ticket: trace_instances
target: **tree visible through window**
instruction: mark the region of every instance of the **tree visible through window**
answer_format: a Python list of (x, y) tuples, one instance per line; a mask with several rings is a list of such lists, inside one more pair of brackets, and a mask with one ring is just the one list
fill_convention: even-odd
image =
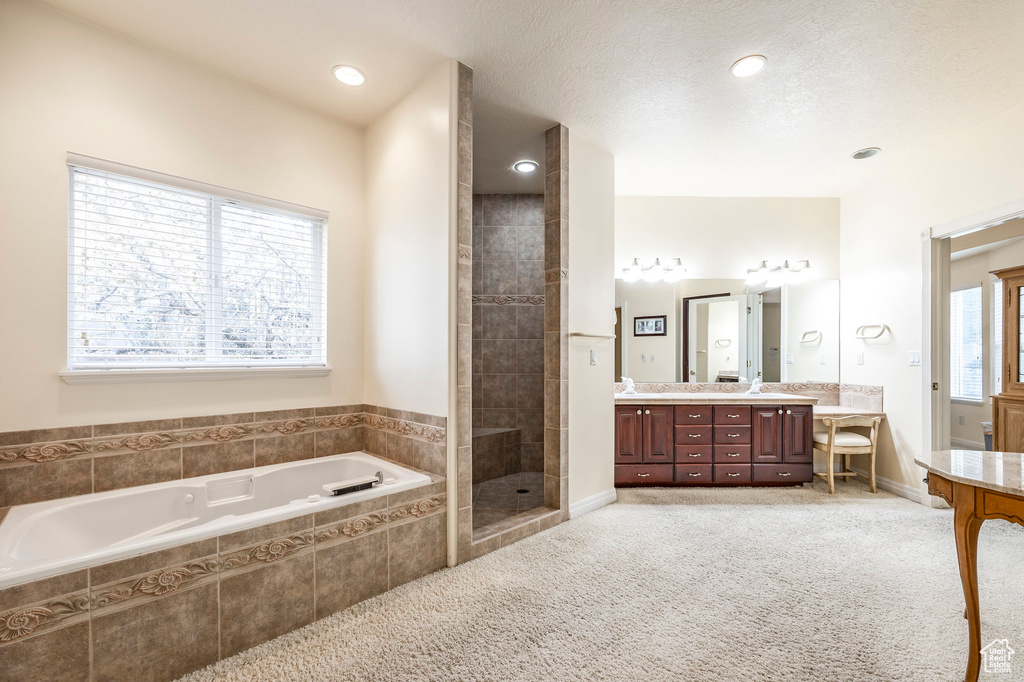
[(68, 369), (194, 367), (325, 366), (324, 287), (325, 220), (318, 218), (128, 176), (71, 165), (69, 334)]
[(983, 400), (983, 330), (982, 307), (982, 288), (980, 284), (952, 292), (950, 302), (950, 339), (951, 399)]

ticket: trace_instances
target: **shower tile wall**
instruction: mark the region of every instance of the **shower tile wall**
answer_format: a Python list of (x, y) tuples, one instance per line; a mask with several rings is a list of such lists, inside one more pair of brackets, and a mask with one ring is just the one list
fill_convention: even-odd
[(521, 471), (544, 471), (544, 195), (487, 194), (473, 196), (473, 428), (515, 428), (521, 431)]

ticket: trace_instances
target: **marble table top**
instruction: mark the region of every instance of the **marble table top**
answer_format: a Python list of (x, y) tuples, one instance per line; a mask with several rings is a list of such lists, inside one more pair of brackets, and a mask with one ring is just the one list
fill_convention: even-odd
[(638, 392), (634, 394), (617, 393), (613, 396), (617, 405), (702, 404), (713, 404), (788, 405), (813, 405), (818, 402), (818, 398), (791, 394), (773, 393), (750, 394), (739, 392), (710, 392), (644, 393)]
[(885, 413), (881, 411), (860, 409), (846, 406), (824, 405), (815, 405), (813, 409), (813, 414), (815, 419), (819, 419), (823, 417), (840, 417), (856, 415), (871, 417), (879, 416), (885, 419)]
[(949, 480), (973, 486), (1002, 492), (1017, 496), (1024, 496), (1024, 481), (1022, 481), (1022, 464), (1024, 464), (1024, 453), (990, 452), (967, 450), (950, 450), (925, 453), (915, 458), (915, 462), (926, 470)]

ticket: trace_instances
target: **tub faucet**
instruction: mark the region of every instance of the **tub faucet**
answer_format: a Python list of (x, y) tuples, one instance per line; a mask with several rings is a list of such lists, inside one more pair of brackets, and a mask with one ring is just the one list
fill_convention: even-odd
[(751, 383), (749, 389), (745, 392), (748, 394), (759, 394), (762, 382), (761, 377), (756, 377)]
[(623, 394), (635, 394), (635, 384), (633, 380), (627, 377), (622, 377), (622, 381), (626, 384)]

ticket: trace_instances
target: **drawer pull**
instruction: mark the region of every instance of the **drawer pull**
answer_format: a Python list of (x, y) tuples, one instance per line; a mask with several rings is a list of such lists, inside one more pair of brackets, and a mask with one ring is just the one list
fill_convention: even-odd
[(693, 477), (699, 477), (702, 475), (699, 473), (689, 473), (688, 476)]
[(702, 416), (698, 414), (690, 414), (689, 417), (692, 418), (699, 418)]
[(738, 418), (741, 416), (737, 414), (730, 414), (726, 416), (730, 418)]
[(701, 437), (700, 434), (689, 434), (687, 435), (691, 438), (699, 438)]
[(739, 457), (740, 455), (740, 453), (727, 453), (725, 454), (729, 457)]
[(738, 477), (741, 475), (738, 473), (727, 473), (727, 476), (730, 477)]
[(640, 415), (642, 414), (642, 410), (637, 410), (637, 414)]
[(700, 453), (688, 453), (688, 456), (693, 457), (700, 457), (703, 455)]
[(789, 472), (778, 472), (778, 475), (783, 477), (787, 477), (791, 475), (791, 473)]
[(740, 434), (725, 434), (729, 437), (734, 438), (740, 437)]
[(786, 410), (786, 414), (788, 415), (792, 414), (792, 411), (790, 410)]
[(651, 475), (648, 473), (637, 473), (638, 477), (648, 477)]
[(645, 413), (646, 414), (650, 415), (648, 414), (650, 414), (650, 410), (646, 410)]

